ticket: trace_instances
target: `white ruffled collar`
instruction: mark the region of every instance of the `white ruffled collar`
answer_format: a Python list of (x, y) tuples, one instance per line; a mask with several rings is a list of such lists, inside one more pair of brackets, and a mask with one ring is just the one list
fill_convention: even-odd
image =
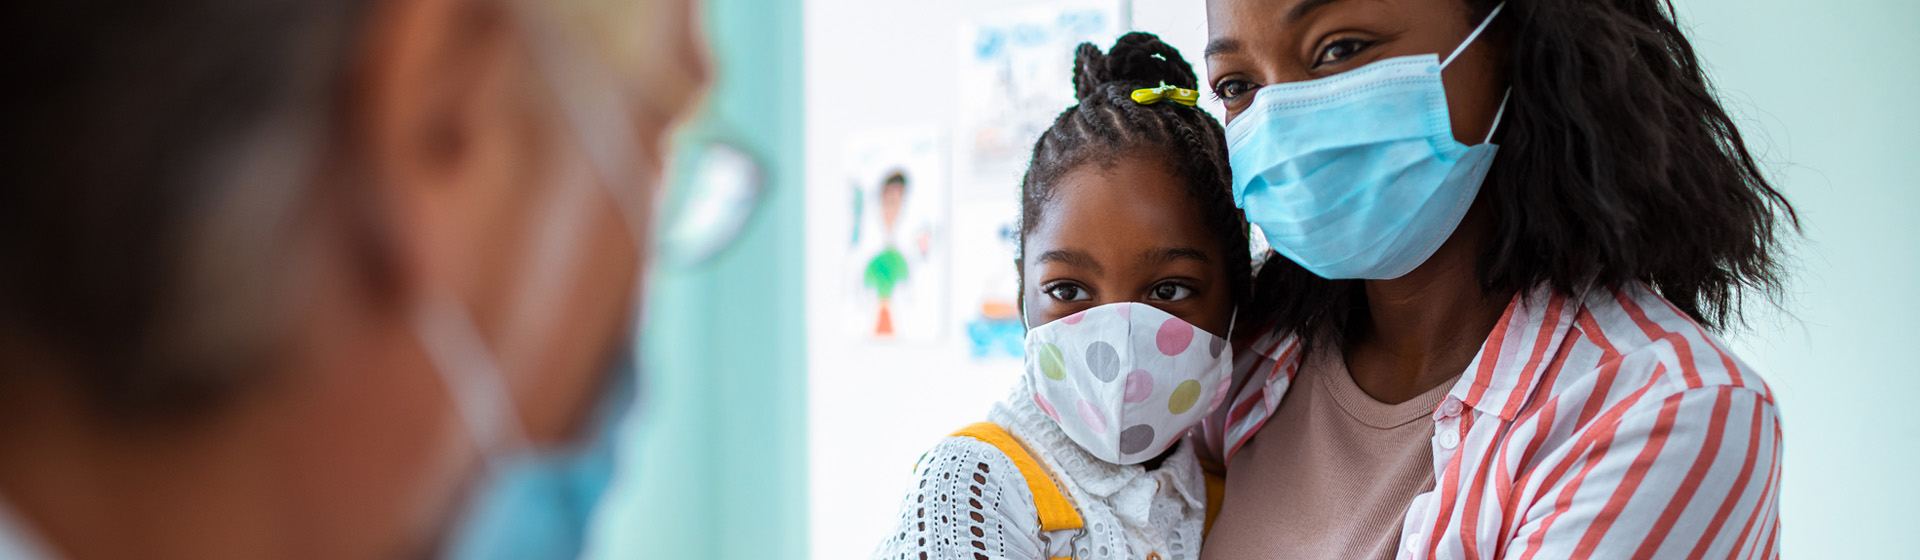
[(1164, 484), (1171, 486), (1175, 495), (1190, 508), (1201, 511), (1205, 506), (1205, 479), (1190, 443), (1182, 440), (1155, 470), (1150, 471), (1139, 465), (1119, 465), (1100, 460), (1072, 441), (1056, 423), (1044, 414), (1033, 400), (1028, 379), (1022, 378), (1005, 400), (995, 404), (988, 417), (1038, 450), (1050, 468), (1071, 479), (1072, 484), (1097, 499), (1145, 503)]

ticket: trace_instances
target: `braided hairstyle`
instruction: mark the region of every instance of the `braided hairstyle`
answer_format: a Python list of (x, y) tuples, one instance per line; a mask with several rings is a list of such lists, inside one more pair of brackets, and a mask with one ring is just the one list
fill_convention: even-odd
[(1215, 118), (1199, 108), (1168, 101), (1145, 105), (1131, 99), (1133, 90), (1167, 85), (1198, 90), (1198, 82), (1192, 67), (1177, 50), (1150, 33), (1134, 32), (1121, 36), (1109, 52), (1103, 54), (1093, 43), (1083, 43), (1077, 47), (1073, 80), (1078, 104), (1063, 111), (1035, 144), (1032, 159), (1021, 185), (1020, 251), (1024, 254), (1025, 243), (1059, 180), (1085, 165), (1111, 166), (1122, 158), (1160, 157), (1175, 177), (1184, 178), (1190, 199), (1203, 216), (1227, 262), (1234, 304), (1240, 305), (1251, 291), (1251, 259), (1247, 258), (1248, 228), (1243, 214), (1232, 201), (1231, 180), (1223, 128)]

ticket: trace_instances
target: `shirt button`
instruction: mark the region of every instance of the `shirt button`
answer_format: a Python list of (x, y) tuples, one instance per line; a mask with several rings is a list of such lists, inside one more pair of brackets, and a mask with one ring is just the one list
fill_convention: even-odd
[(1461, 401), (1453, 398), (1449, 398), (1442, 404), (1442, 409), (1446, 416), (1450, 417), (1459, 415), (1463, 409)]
[(1161, 560), (1160, 556), (1156, 553), (1151, 553), (1147, 556), (1147, 560)]
[(1439, 434), (1438, 442), (1442, 448), (1451, 450), (1458, 446), (1460, 439), (1458, 431), (1449, 430)]

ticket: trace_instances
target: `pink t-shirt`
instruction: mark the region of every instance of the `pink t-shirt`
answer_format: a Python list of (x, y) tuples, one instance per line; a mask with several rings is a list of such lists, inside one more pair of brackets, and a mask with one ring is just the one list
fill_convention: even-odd
[(1202, 545), (1202, 559), (1263, 558), (1316, 559), (1393, 559), (1398, 545), (1403, 520), (1412, 498), (1434, 486), (1429, 442), (1435, 426), (1429, 417), (1454, 383), (1452, 379), (1406, 402), (1390, 404), (1374, 400), (1353, 381), (1337, 348), (1311, 352), (1292, 389), (1264, 427), (1239, 451), (1228, 474), (1221, 514)]

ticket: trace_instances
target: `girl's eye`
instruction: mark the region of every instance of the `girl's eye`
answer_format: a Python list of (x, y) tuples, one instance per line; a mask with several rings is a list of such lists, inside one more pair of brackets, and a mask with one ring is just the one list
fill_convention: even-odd
[(1349, 59), (1372, 46), (1373, 42), (1355, 38), (1345, 38), (1335, 40), (1322, 47), (1316, 56), (1313, 65), (1314, 67), (1341, 62)]
[(1089, 298), (1087, 291), (1078, 286), (1071, 284), (1057, 284), (1044, 290), (1047, 294), (1057, 300), (1065, 302), (1083, 301)]
[(1255, 91), (1258, 87), (1248, 81), (1236, 79), (1228, 79), (1214, 84), (1214, 97), (1223, 102), (1231, 102)]
[(1151, 299), (1158, 301), (1166, 301), (1171, 302), (1184, 300), (1191, 296), (1192, 290), (1186, 286), (1175, 283), (1163, 283), (1152, 288), (1149, 295)]

